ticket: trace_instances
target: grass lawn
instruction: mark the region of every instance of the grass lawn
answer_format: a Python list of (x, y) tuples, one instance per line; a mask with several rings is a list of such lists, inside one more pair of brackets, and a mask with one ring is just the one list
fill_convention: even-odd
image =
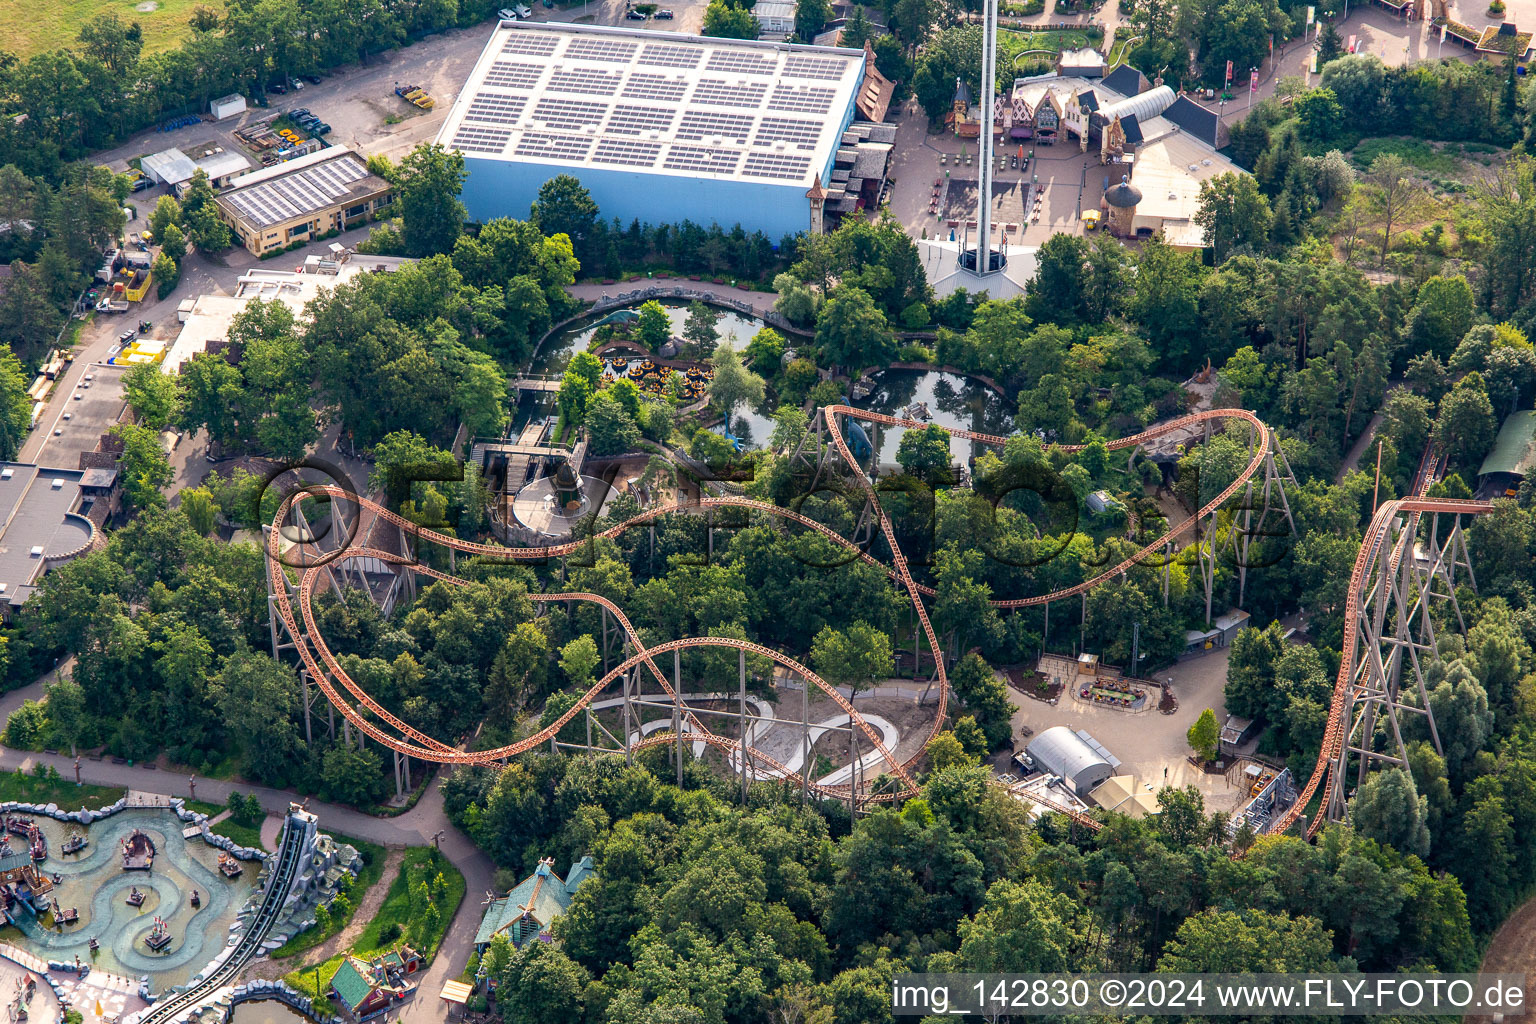
[[(447, 895), (442, 905), (439, 925), (419, 948), (424, 960), (430, 962), (439, 947), (447, 927), (465, 894), (465, 882), (461, 873), (442, 855), (432, 847), (414, 847), (405, 851), (400, 873), (393, 882), (376, 916), (363, 929), (351, 951), (359, 956), (394, 947), (404, 940), (401, 936), (383, 942), (381, 937), (386, 931), (395, 932), (394, 925), (404, 930), (410, 917), (409, 885), (419, 866), (426, 866), (429, 878), (442, 873), (447, 884)], [(317, 965), (310, 965), (286, 974), (285, 980), (299, 991), (321, 1000), (346, 953), (342, 953)]]
[(55, 803), (61, 808), (71, 810), (85, 807), (92, 810), (109, 806), (126, 795), (126, 789), (88, 785), (78, 786), (72, 781), (64, 778), (44, 779), (18, 772), (0, 773), (0, 801), (18, 801), (44, 804)]
[[(260, 826), (248, 827), (237, 823), (231, 819), (226, 820), (209, 826), (214, 834), (225, 836), (242, 846), (257, 849), (266, 849), (260, 838)], [(210, 819), (227, 810), (224, 806), (196, 800), (186, 800), (185, 805), (187, 809), (208, 815)]]
[(318, 927), (309, 929), (292, 938), (269, 955), (274, 959), (281, 959), (299, 954), (320, 945), (348, 925), (367, 892), (378, 883), (382, 875), (386, 853), (383, 847), (359, 839), (333, 834), (337, 842), (353, 846), (362, 856), (364, 862), (349, 895), (353, 905), (353, 911), (343, 918), (333, 918), (330, 927), (323, 930)]
[[(34, 0), (0, 0), (0, 23), (6, 26), (6, 49), (24, 58), (43, 51), (73, 45), (82, 26), (98, 14), (115, 13), (125, 24), (136, 21), (142, 26), (145, 52), (170, 49), (191, 33), (187, 19), (201, 0), (153, 0), (153, 11), (135, 10), (142, 0), (50, 0), (42, 4)], [(211, 7), (222, 8), (222, 3), (212, 0)]]
[[(1102, 33), (1090, 34), (1083, 30), (1063, 30), (1021, 31), (1003, 28), (998, 34), (1002, 57), (1010, 61), (1014, 55), (1026, 50), (1050, 50), (1079, 49), (1102, 41)], [(1000, 60), (1000, 67), (1004, 66)]]
[(1456, 154), (1445, 149), (1438, 149), (1421, 140), (1402, 137), (1381, 137), (1364, 139), (1348, 153), (1351, 159), (1360, 168), (1367, 168), (1376, 157), (1385, 153), (1394, 153), (1415, 168), (1426, 173), (1447, 176), (1457, 174), (1462, 168), (1462, 161)]

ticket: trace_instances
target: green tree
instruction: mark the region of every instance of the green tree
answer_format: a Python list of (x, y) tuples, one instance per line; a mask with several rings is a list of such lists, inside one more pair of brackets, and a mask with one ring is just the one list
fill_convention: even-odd
[(86, 698), (82, 687), (71, 679), (60, 678), (46, 687), (46, 713), (55, 743), (69, 746), (72, 757), (76, 752), (77, 746), (85, 736), (89, 723), (86, 707)]
[(845, 286), (837, 289), (823, 306), (817, 318), (816, 342), (829, 362), (845, 366), (855, 377), (865, 369), (892, 361), (896, 354), (896, 346), (884, 314), (865, 290)]
[(1219, 727), (1213, 710), (1208, 708), (1203, 711), (1188, 731), (1187, 737), (1190, 747), (1202, 761), (1213, 761), (1218, 751), (1219, 737)]
[(467, 211), (458, 197), (467, 175), (462, 154), (434, 143), (417, 147), (398, 164), (394, 180), (396, 203), (401, 219), (401, 235), (408, 256), (422, 257), (453, 251), (455, 240), (461, 236)]
[(156, 236), (161, 248), (161, 253), (179, 264), (185, 257), (187, 250), (184, 231), (175, 223), (168, 223), (160, 234)]
[(120, 423), (110, 428), (109, 433), (123, 444), (123, 450), (118, 459), (126, 503), (130, 510), (136, 513), (147, 508), (164, 507), (167, 501), (160, 490), (172, 483), (173, 475), (165, 449), (158, 432), (147, 427)]
[(964, 746), (951, 730), (945, 730), (936, 735), (925, 747), (929, 760), (930, 767), (935, 773), (949, 768), (974, 764), (976, 760), (969, 755)]
[(15, 460), (31, 424), (32, 403), (27, 392), (27, 384), (20, 361), (9, 348), (0, 348), (0, 461), (11, 461)]
[(711, 364), (715, 372), (709, 386), (710, 399), (723, 413), (727, 426), (737, 407), (744, 404), (751, 408), (762, 404), (765, 393), (764, 379), (743, 365), (739, 354), (727, 340), (717, 346), (711, 358)]
[(959, 661), (950, 673), (949, 678), (954, 693), (966, 709), (972, 713), (985, 735), (987, 749), (994, 749), (1002, 745), (1012, 734), (1011, 716), (1015, 710), (1004, 683), (978, 653), (971, 652)]
[(1075, 960), (1074, 940), (1077, 935), (1078, 908), (1071, 899), (1032, 879), (1021, 881), (1001, 879), (987, 890), (985, 902), (973, 917), (959, 921), (958, 969), (973, 972), (1001, 972), (1044, 973), (1070, 970)]
[(156, 284), (158, 298), (163, 299), (172, 293), (179, 282), (180, 268), (177, 261), (163, 251), (156, 254), (151, 264), (151, 274)]
[(180, 494), (180, 509), (186, 514), (189, 524), (199, 535), (206, 536), (212, 533), (217, 525), (219, 510), (211, 492), (205, 487), (200, 487), (184, 489)]
[(1226, 173), (1201, 183), (1199, 190), (1199, 207), (1195, 220), (1205, 231), (1207, 242), (1213, 246), (1218, 264), (1224, 262), (1238, 247), (1261, 251), (1268, 238), (1272, 217), (1269, 205), (1252, 176), (1240, 173)]
[(1287, 913), (1271, 914), (1254, 908), (1240, 911), (1222, 910), (1212, 907), (1184, 920), (1156, 963), (1158, 972), (1230, 972), (1237, 973), (1322, 971), (1333, 970), (1332, 937), (1316, 918), (1305, 916), (1293, 918)]
[(430, 481), (457, 481), (461, 468), (451, 452), (435, 447), (418, 434), (403, 430), (389, 433), (374, 449), (374, 462), (368, 481), (370, 491), (384, 491), (390, 504), (396, 506), (413, 497), (413, 491)]
[(757, 331), (745, 349), (745, 360), (755, 373), (765, 376), (775, 375), (781, 368), (782, 358), (787, 345), (785, 338), (772, 328), (764, 327)]
[(1433, 435), (1436, 444), (1453, 458), (1457, 465), (1475, 469), (1491, 448), (1495, 436), (1497, 424), (1480, 374), (1474, 371), (1461, 379), (1441, 401)]
[(567, 174), (558, 174), (546, 181), (540, 188), (530, 213), (532, 220), (546, 236), (566, 235), (580, 253), (584, 243), (592, 237), (600, 209), (577, 178)]
[(1231, 713), (1248, 718), (1277, 718), (1273, 700), (1277, 695), (1273, 685), (1275, 663), (1285, 651), (1284, 628), (1276, 621), (1263, 629), (1249, 627), (1239, 630), (1231, 644), (1224, 695), (1225, 706)]
[(179, 224), (182, 216), (181, 206), (173, 196), (163, 195), (158, 200), (155, 207), (150, 213), (147, 219), (147, 228), (152, 238), (158, 242), (162, 240), (168, 227)]
[(817, 35), (821, 34), (827, 24), (831, 20), (832, 10), (828, 0), (797, 0), (795, 15), (795, 36), (802, 43), (812, 43)]
[(671, 321), (664, 306), (654, 300), (649, 300), (640, 307), (636, 324), (636, 334), (641, 343), (654, 351), (660, 348), (671, 337)]
[(1429, 856), (1430, 836), (1427, 826), (1428, 799), (1417, 794), (1411, 775), (1401, 768), (1393, 767), (1370, 775), (1349, 806), (1349, 821), (1360, 834), (1404, 852), (1423, 858)]
[(715, 351), (719, 314), (701, 302), (696, 300), (690, 303), (682, 334), (690, 344), (692, 353), (698, 354)]
[(1408, 329), (1410, 343), (1416, 352), (1433, 354), (1442, 360), (1448, 359), (1472, 325), (1475, 307), (1472, 289), (1464, 276), (1458, 275), (1452, 277), (1434, 276), (1423, 283), (1409, 316)]
[(634, 450), (640, 439), (641, 431), (634, 418), (613, 394), (611, 388), (600, 392), (591, 399), (586, 412), (585, 425), (590, 443), (590, 453), (596, 456), (613, 455)]
[(1344, 54), (1344, 41), (1334, 22), (1330, 20), (1325, 20), (1317, 35), (1315, 46), (1318, 56), (1318, 65), (1320, 69)]
[(951, 464), (950, 433), (944, 427), (931, 423), (919, 428), (908, 428), (903, 432), (898, 446), (897, 461), (906, 472), (933, 485), (945, 482)]
[(759, 32), (759, 25), (748, 8), (734, 5), (726, 0), (711, 0), (705, 11), (701, 32), (705, 36), (742, 39), (757, 39)]
[(541, 942), (530, 942), (513, 952), (498, 980), (498, 1003), (503, 1009), (505, 1024), (565, 1024), (582, 1019), (585, 1002), (585, 990), (590, 981), (587, 971), (555, 946)]
[[(372, 749), (358, 749), (346, 746), (334, 746), (326, 750), (321, 760), (321, 790), (327, 800), (349, 804), (358, 807), (368, 807), (382, 798), (387, 791), (382, 773), (382, 758)], [(429, 906), (426, 914), (415, 919), (418, 923), (426, 922), (425, 928), (430, 929), (431, 912), (435, 907)], [(431, 932), (418, 933), (418, 941)]]
[(1292, 108), (1300, 119), (1302, 137), (1311, 142), (1325, 142), (1335, 137), (1344, 125), (1345, 113), (1332, 89), (1320, 88), (1305, 93), (1294, 101)]
[(857, 621), (841, 631), (826, 625), (817, 633), (812, 643), (812, 664), (820, 676), (833, 686), (847, 686), (854, 694), (891, 674), (892, 652), (889, 635), (863, 621)]
[(244, 751), (244, 770), (251, 779), (262, 783), (282, 785), (295, 776), (299, 739), (292, 717), (299, 709), (298, 684), (291, 669), (265, 654), (242, 647), (228, 658), (209, 686), (210, 696), (222, 719), (226, 734)]
[(601, 659), (596, 644), (591, 635), (583, 634), (565, 645), (561, 650), (560, 665), (569, 686), (583, 690), (590, 687), (594, 679), (594, 672)]
[(182, 386), (178, 375), (165, 373), (158, 364), (141, 364), (129, 368), (121, 377), (123, 390), (129, 404), (149, 428), (163, 430), (179, 417), (180, 413)]

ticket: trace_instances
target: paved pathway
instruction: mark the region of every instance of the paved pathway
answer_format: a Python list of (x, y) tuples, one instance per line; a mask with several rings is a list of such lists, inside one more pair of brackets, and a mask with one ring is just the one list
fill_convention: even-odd
[[(431, 781), (415, 807), (394, 818), (375, 817), (347, 807), (309, 800), (308, 808), (319, 817), (322, 828), (392, 847), (423, 846), (441, 832), (440, 850), (465, 875), (466, 895), (452, 920), (436, 958), (421, 979), (417, 997), (408, 1003), (398, 1018), (410, 1024), (445, 1021), (446, 1009), (438, 997), (443, 982), (457, 977), (464, 969), (481, 913), (481, 895), (492, 886), (495, 864), (448, 820), (439, 787), (441, 773)], [(117, 765), (106, 759), (81, 758), (81, 781), (90, 784), (121, 787), (136, 791), (184, 797), (190, 795), (187, 776), (138, 765)], [(296, 792), (210, 779), (197, 779), (197, 799), (222, 805), (233, 790), (255, 795), (269, 812), (282, 815), (290, 802), (307, 799)], [(54, 766), (64, 778), (73, 777), (74, 759), (64, 755), (41, 754), (0, 747), (0, 770), (30, 770), (39, 762)], [(42, 698), (43, 681), (0, 695), (0, 718), (7, 715), (25, 700)]]

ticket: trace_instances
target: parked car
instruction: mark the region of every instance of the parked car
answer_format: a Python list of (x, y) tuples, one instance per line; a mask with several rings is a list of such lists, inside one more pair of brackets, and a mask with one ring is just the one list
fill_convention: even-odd
[(317, 85), (321, 83), (322, 79), (321, 75), (311, 74), (301, 75), (302, 79), (314, 85)]
[(635, 20), (642, 21), (647, 20), (647, 15), (639, 11), (631, 9), (626, 14), (626, 18), (629, 20)]
[(269, 85), (267, 90), (268, 92), (281, 95), (287, 92), (287, 86), (280, 82), (276, 82)]
[(510, 8), (503, 8), (498, 11), (498, 18), (502, 20), (517, 20), (517, 15), (515, 11)]
[(297, 108), (293, 108), (289, 113), (289, 116), (293, 118), (312, 116), (310, 110), (305, 107), (301, 107)]
[(138, 177), (133, 183), (131, 187), (131, 192), (136, 193), (153, 188), (154, 182), (147, 177)]
[(531, 8), (522, 3), (517, 3), (512, 8), (519, 19), (525, 19), (531, 18), (532, 14)]
[(674, 12), (668, 9), (664, 9), (657, 11), (654, 17), (658, 20), (672, 20), (674, 17)]

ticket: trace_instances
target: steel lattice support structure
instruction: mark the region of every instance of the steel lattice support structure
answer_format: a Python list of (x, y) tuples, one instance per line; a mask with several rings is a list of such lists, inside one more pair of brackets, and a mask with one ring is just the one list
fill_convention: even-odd
[[(1427, 693), (1425, 670), (1441, 656), (1435, 615), (1453, 614), (1456, 631), (1466, 632), (1456, 593), (1459, 577), (1476, 591), (1460, 513), (1398, 511), (1376, 538), (1357, 593), (1351, 595), (1358, 627), (1345, 660), (1353, 666), (1340, 714), (1344, 729), (1330, 772), (1326, 812), (1329, 820), (1343, 819), (1351, 785), (1351, 759), (1355, 765), (1353, 788), (1358, 791), (1373, 766), (1389, 764), (1408, 769), (1407, 752), (1401, 729), (1404, 715), (1424, 717), (1437, 753), (1444, 754)], [(1452, 523), (1445, 537), (1441, 538), (1442, 515)]]

